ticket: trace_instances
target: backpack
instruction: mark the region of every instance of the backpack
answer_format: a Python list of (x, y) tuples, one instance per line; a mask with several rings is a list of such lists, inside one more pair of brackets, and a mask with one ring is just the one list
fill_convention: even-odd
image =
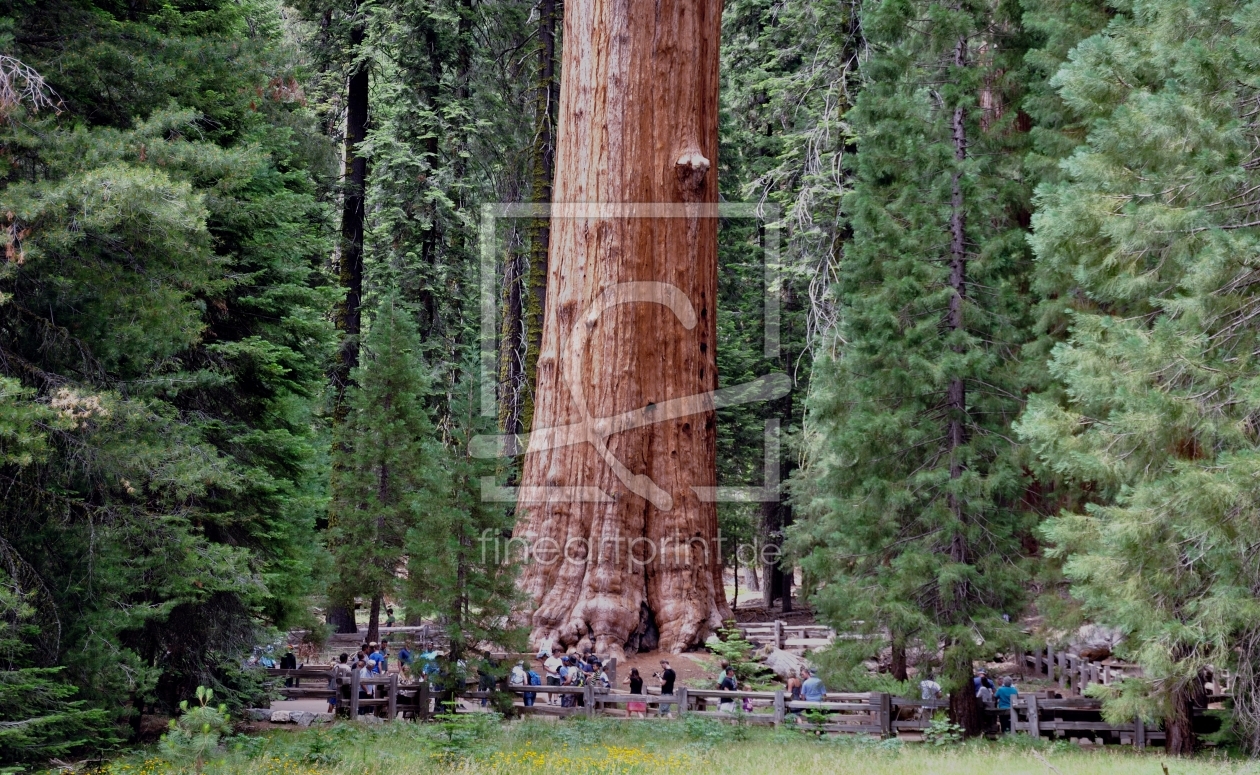
[(586, 674), (581, 669), (570, 670), (570, 675), (571, 685), (578, 687), (585, 686), (587, 681)]
[(529, 685), (534, 686), (540, 686), (542, 682), (540, 677), (535, 671), (531, 670), (528, 673), (528, 681)]

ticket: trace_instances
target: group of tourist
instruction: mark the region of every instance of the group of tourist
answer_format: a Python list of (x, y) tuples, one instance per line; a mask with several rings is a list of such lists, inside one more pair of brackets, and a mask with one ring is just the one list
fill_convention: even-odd
[[(343, 652), (332, 664), (328, 685), (329, 693), (328, 713), (335, 712), (338, 701), (338, 693), (339, 679), (353, 676), (357, 672), (361, 682), (385, 674), (389, 671), (390, 654), (388, 641), (383, 639), (380, 643), (364, 641), (351, 659), (351, 655)], [(375, 685), (361, 683), (359, 690), (359, 699), (371, 699), (375, 697)], [(400, 662), (404, 653), (408, 656), (405, 661), (410, 662), (410, 652), (405, 646), (400, 653)], [(366, 713), (366, 706), (360, 706), (360, 714)]]
[[(589, 650), (582, 653), (564, 653), (558, 648), (540, 651), (536, 656), (542, 676), (533, 670), (526, 672), (523, 663), (518, 663), (509, 679), (509, 683), (526, 678), (530, 685), (540, 685), (544, 675), (547, 686), (584, 687), (590, 684), (596, 688), (608, 689), (611, 683), (604, 660)], [(583, 698), (576, 693), (548, 694), (548, 703), (567, 707), (578, 707), (584, 704)], [(529, 696), (526, 702), (527, 707), (533, 705), (532, 693), (525, 693)]]
[[(1012, 678), (1008, 676), (1001, 678), (999, 686), (990, 678), (986, 669), (979, 669), (972, 680), (972, 688), (977, 699), (986, 710), (997, 710), (997, 716), (1003, 732), (1010, 732), (1010, 712), (1012, 701), (1018, 697), (1019, 693), (1013, 682)], [(942, 696), (942, 687), (929, 673), (920, 683), (921, 698), (925, 700), (937, 699)]]

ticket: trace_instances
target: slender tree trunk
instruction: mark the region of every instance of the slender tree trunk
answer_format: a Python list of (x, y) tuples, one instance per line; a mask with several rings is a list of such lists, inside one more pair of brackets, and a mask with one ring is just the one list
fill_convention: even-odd
[[(955, 160), (959, 163), (952, 176), (950, 228), (950, 264), (949, 285), (954, 292), (950, 297), (948, 313), (948, 328), (953, 334), (964, 331), (963, 308), (966, 295), (966, 223), (962, 185), (962, 164), (966, 157), (966, 116), (964, 107), (960, 105), (953, 110), (952, 133)], [(966, 444), (966, 387), (962, 376), (956, 376), (949, 382), (947, 398), (949, 416), (947, 438), (950, 455), (950, 477), (954, 482), (963, 475), (963, 464), (959, 450)], [(960, 37), (956, 43), (954, 62), (958, 68), (966, 67), (967, 37)], [(950, 503), (957, 520), (961, 523), (965, 517), (961, 500), (951, 493)], [(965, 546), (955, 546), (954, 562), (967, 562)], [(954, 539), (956, 544), (962, 541), (960, 533)]]
[(374, 595), (371, 602), (366, 639), (369, 642), (379, 642), (380, 611), (382, 599), (380, 595)]
[[(723, 594), (715, 503), (702, 501), (696, 488), (715, 487), (716, 429), (709, 391), (716, 388), (716, 173), (720, 0), (663, 0), (657, 4), (575, 0), (566, 5), (555, 192), (559, 209), (574, 203), (637, 204), (636, 218), (620, 207), (552, 213), (544, 320), (530, 451), (526, 458), (516, 534), (535, 547), (534, 561), (525, 566), (520, 585), (535, 608), (528, 621), (535, 644), (547, 638), (565, 646), (588, 642), (601, 652), (619, 654), (638, 629), (643, 602), (659, 629), (661, 647), (675, 652), (699, 645), (731, 615)], [(629, 413), (642, 424), (602, 437), (596, 429), (577, 443), (542, 450), (539, 439), (561, 436), (557, 428)], [(657, 405), (693, 397), (679, 416), (654, 417)], [(555, 487), (591, 488), (557, 497)], [(653, 208), (642, 203), (674, 205), (672, 209)]]
[[(555, 118), (559, 103), (559, 81), (555, 74), (556, 51), (556, 30), (559, 17), (556, 0), (540, 0), (539, 13), (534, 139), (532, 151), (532, 171), (531, 202), (548, 205), (552, 201), (555, 160)], [(524, 279), (527, 286), (524, 301), (524, 370), (523, 388), (525, 395), (521, 397), (520, 423), (522, 428), (531, 428), (535, 405), (534, 388), (537, 383), (537, 364), (541, 347), (546, 304), (550, 223), (548, 219), (538, 218), (531, 221), (529, 239), (530, 251), (528, 268)]]
[[(950, 297), (947, 321), (948, 330), (956, 336), (964, 331), (964, 310), (967, 270), (965, 204), (962, 183), (962, 164), (967, 157), (966, 109), (960, 104), (954, 108), (951, 125), (956, 167), (951, 179), (949, 284), (954, 293)], [(976, 736), (982, 733), (979, 708), (972, 686), (972, 664), (970, 659), (961, 655), (969, 651), (966, 645), (953, 644), (960, 654), (950, 668), (954, 686), (950, 693), (950, 717), (969, 736)], [(947, 391), (948, 428), (947, 437), (951, 482), (956, 484), (965, 471), (961, 450), (967, 442), (967, 413), (965, 380), (960, 374), (950, 380)], [(967, 519), (962, 498), (951, 490), (948, 501), (958, 525), (950, 545), (950, 560), (958, 564), (969, 564), (970, 553), (962, 527)], [(968, 37), (960, 35), (954, 49), (954, 65), (960, 69), (967, 66)], [(947, 603), (957, 611), (963, 610), (968, 596), (965, 582), (960, 582), (952, 591), (952, 599)]]
[[(338, 270), (339, 282), (344, 294), (335, 311), (335, 322), (342, 339), (339, 355), (331, 375), (334, 394), (333, 429), (345, 422), (348, 410), (345, 394), (351, 382), (350, 374), (358, 362), (360, 341), (363, 268), (363, 243), (365, 223), (365, 192), (367, 177), (367, 160), (358, 150), (366, 136), (369, 107), (369, 73), (366, 65), (360, 64), (348, 77), (345, 146), (345, 163), (346, 177), (344, 182), (341, 238)], [(331, 600), (326, 620), (340, 633), (357, 633), (352, 599)], [(356, 57), (364, 41), (365, 29), (361, 19), (356, 18), (350, 33), (351, 54)], [(360, 10), (356, 3), (354, 12), (357, 17)]]
[(503, 319), (500, 332), (499, 361), (499, 425), (502, 432), (508, 434), (519, 434), (522, 430), (522, 406), (526, 391), (523, 384), (525, 345), (523, 284), (528, 272), (528, 253), (512, 248), (505, 262), (503, 284)]
[(758, 568), (754, 565), (749, 565), (744, 568), (744, 576), (745, 584), (750, 592), (761, 592), (761, 587), (758, 576)]
[[(366, 136), (369, 104), (369, 74), (367, 66), (359, 65), (349, 76), (347, 86), (346, 130), (345, 134), (346, 176), (344, 183), (339, 275), (339, 280), (344, 296), (337, 306), (335, 318), (342, 340), (339, 356), (333, 375), (333, 385), (335, 392), (335, 422), (342, 422), (346, 415), (345, 392), (350, 383), (350, 373), (358, 364), (360, 336), (363, 270), (363, 244), (365, 221), (365, 190), (367, 178), (367, 159), (359, 153), (359, 148)], [(353, 26), (351, 33), (352, 52), (356, 55), (364, 40), (364, 29), (361, 21)]]
[(898, 681), (904, 681), (908, 680), (908, 666), (906, 645), (904, 640), (894, 634), (891, 644), (891, 660), (890, 671), (893, 678)]
[[(775, 552), (766, 556), (763, 565), (763, 602), (767, 611), (773, 607), (775, 600), (779, 600), (781, 613), (788, 613), (792, 611), (793, 568), (781, 558), (782, 540), (785, 529), (791, 526), (793, 519), (791, 504), (785, 500), (762, 503), (763, 539), (767, 548), (773, 547)], [(780, 481), (787, 481), (795, 467), (790, 462), (780, 464)], [(791, 417), (791, 396), (788, 395), (786, 407), (778, 407), (779, 416)]]

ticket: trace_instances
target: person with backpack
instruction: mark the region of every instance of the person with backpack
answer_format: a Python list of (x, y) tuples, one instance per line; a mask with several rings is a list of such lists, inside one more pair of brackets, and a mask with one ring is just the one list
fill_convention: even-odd
[[(538, 686), (542, 685), (541, 676), (534, 670), (527, 671), (527, 677), (528, 685), (533, 686)], [(525, 692), (523, 695), (525, 707), (530, 707), (534, 706), (536, 697), (536, 692)]]
[[(581, 667), (576, 664), (576, 657), (569, 671), (569, 681), (570, 685), (578, 688), (585, 687), (588, 681), (588, 674)], [(572, 698), (570, 707), (585, 707), (584, 695), (575, 694), (566, 696)]]
[(332, 664), (328, 685), (329, 694), (328, 705), (328, 713), (334, 713), (337, 708), (340, 685), (339, 679), (348, 678), (351, 674), (352, 669), (348, 662), (349, 655), (343, 652), (337, 661)]

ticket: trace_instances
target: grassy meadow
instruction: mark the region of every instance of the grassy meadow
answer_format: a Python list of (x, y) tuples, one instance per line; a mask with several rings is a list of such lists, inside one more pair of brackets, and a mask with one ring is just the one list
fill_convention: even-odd
[[(684, 773), (688, 775), (841, 775), (848, 773), (867, 775), (1084, 775), (1091, 772), (1118, 775), (1216, 775), (1260, 772), (1260, 763), (1216, 754), (1186, 760), (1168, 759), (1156, 752), (1138, 754), (1127, 748), (1086, 749), (1064, 742), (1032, 745), (1025, 736), (1002, 742), (980, 741), (940, 746), (844, 736), (819, 739), (795, 730), (749, 729), (694, 718), (679, 722), (570, 719), (562, 722), (533, 720), (501, 724), (482, 714), (472, 714), (455, 723), (419, 725), (403, 722), (374, 726), (345, 723), (299, 731), (278, 730), (255, 736), (236, 736), (202, 765), (206, 775), (406, 775), (428, 773), (476, 775), (636, 775)], [(197, 769), (195, 761), (169, 762), (139, 750), (106, 766), (104, 775), (172, 775)]]

